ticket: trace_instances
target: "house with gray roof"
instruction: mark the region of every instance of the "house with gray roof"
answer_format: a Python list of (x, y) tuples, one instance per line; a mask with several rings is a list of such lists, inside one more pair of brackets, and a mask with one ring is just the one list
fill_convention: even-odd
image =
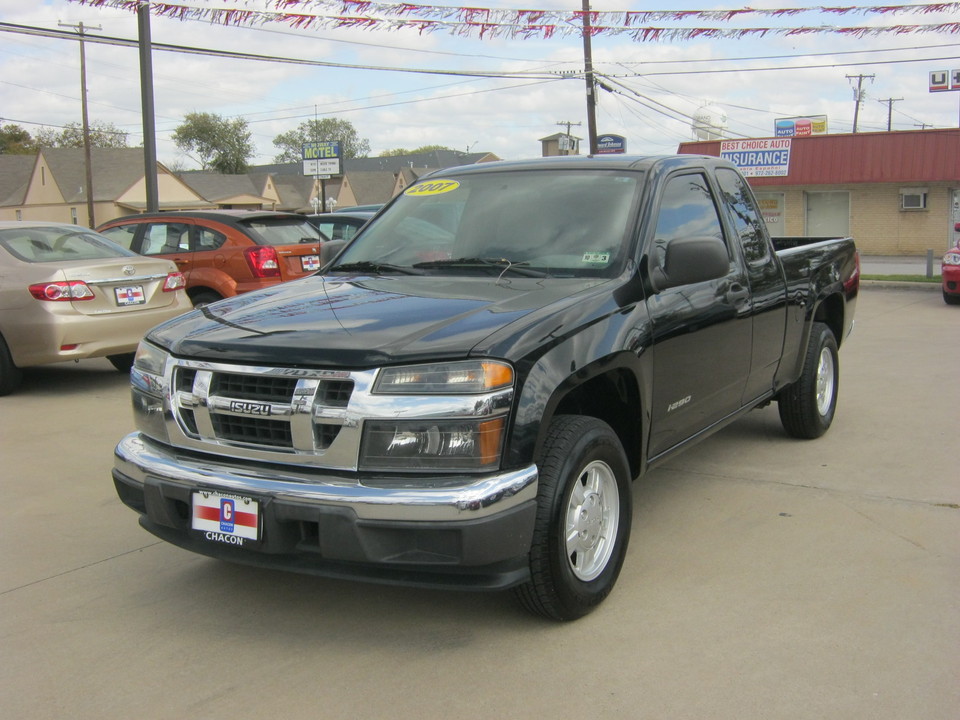
[[(32, 156), (0, 155), (0, 220), (40, 220), (71, 223), (92, 227), (117, 217), (146, 210), (146, 188), (142, 148), (91, 148), (94, 218), (87, 218), (88, 210), (84, 150), (79, 148), (43, 148)], [(157, 163), (157, 182), (161, 210), (188, 209), (206, 209), (216, 207), (181, 181), (161, 163)]]

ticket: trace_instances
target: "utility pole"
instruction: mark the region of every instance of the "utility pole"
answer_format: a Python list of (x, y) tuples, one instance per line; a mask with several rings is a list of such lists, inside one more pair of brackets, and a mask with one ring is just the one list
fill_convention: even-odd
[(888, 105), (888, 115), (887, 130), (888, 132), (892, 130), (892, 107), (894, 102), (901, 101), (904, 99), (902, 98), (889, 98), (878, 101)]
[(146, 212), (157, 212), (159, 208), (157, 169), (157, 158), (152, 65), (152, 45), (150, 23), (150, 8), (148, 2), (141, 2), (137, 9), (139, 45), (142, 121), (144, 137), (144, 151)]
[(876, 75), (865, 75), (862, 74), (853, 76), (849, 75), (845, 77), (849, 80), (857, 79), (857, 86), (855, 91), (854, 89), (855, 109), (853, 124), (853, 133), (857, 133), (858, 129), (858, 117), (861, 104), (865, 96), (865, 93), (862, 89), (863, 80), (869, 78), (872, 82)]
[(597, 154), (596, 105), (595, 86), (592, 60), (591, 37), (592, 33), (590, 16), (591, 10), (589, 0), (583, 0), (582, 4), (583, 16), (583, 40), (587, 109), (587, 121), (589, 145), (589, 155)]
[[(76, 25), (57, 23), (61, 27), (72, 28), (78, 32), (80, 53), (81, 92), (82, 127), (85, 170), (85, 190), (88, 218), (88, 225), (91, 229), (95, 227), (94, 195), (93, 188), (92, 155), (89, 130), (85, 62), (84, 25), (82, 21)], [(98, 26), (92, 29), (100, 31), (102, 27)]]
[[(566, 135), (569, 141), (573, 138), (570, 133), (572, 126), (580, 126), (583, 124), (580, 122), (564, 121), (560, 121), (555, 124), (562, 127), (565, 126), (566, 128)], [(567, 151), (567, 155), (571, 154), (570, 153), (570, 148), (568, 145)]]

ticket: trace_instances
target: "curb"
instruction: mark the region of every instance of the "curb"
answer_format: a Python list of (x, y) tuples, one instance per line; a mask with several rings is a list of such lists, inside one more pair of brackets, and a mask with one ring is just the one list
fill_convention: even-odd
[(865, 280), (861, 279), (860, 284), (861, 288), (867, 287), (885, 289), (911, 290), (932, 291), (939, 292), (942, 287), (942, 283), (899, 281), (877, 280)]

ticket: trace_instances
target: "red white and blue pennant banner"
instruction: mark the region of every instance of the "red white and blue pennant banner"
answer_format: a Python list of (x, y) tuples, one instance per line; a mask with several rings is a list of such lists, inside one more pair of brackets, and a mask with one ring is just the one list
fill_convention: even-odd
[[(248, 9), (251, 2), (223, 0), (232, 7), (195, 6), (165, 2), (149, 2), (151, 13), (156, 16), (184, 20), (199, 20), (222, 25), (249, 26), (279, 23), (298, 29), (318, 29), (414, 30), (420, 33), (445, 32), (460, 36), (478, 36), (482, 38), (541, 38), (580, 36), (584, 30), (584, 13), (579, 10), (531, 10), (422, 5), (407, 3), (381, 3), (364, 0), (271, 0), (259, 4), (268, 10)], [(897, 25), (765, 27), (740, 28), (718, 27), (658, 27), (648, 23), (704, 21), (727, 22), (746, 17), (788, 18), (807, 13), (820, 13), (835, 16), (855, 15), (868, 16), (901, 14), (924, 15), (960, 12), (959, 2), (907, 5), (711, 10), (591, 11), (588, 18), (591, 36), (623, 36), (638, 42), (659, 41), (666, 42), (699, 39), (738, 39), (752, 37), (836, 34), (857, 37), (927, 33), (960, 34), (960, 22)], [(140, 0), (69, 0), (87, 6), (136, 11), (141, 4)]]

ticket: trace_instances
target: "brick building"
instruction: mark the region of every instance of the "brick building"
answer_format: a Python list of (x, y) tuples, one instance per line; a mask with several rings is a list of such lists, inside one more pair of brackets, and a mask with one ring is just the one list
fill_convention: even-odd
[[(956, 227), (960, 220), (960, 129), (928, 130), (791, 137), (788, 173), (780, 177), (748, 177), (773, 235), (853, 236), (863, 254), (884, 255), (924, 255), (929, 248), (938, 254), (960, 240)], [(681, 143), (679, 153), (721, 156), (721, 141)]]

